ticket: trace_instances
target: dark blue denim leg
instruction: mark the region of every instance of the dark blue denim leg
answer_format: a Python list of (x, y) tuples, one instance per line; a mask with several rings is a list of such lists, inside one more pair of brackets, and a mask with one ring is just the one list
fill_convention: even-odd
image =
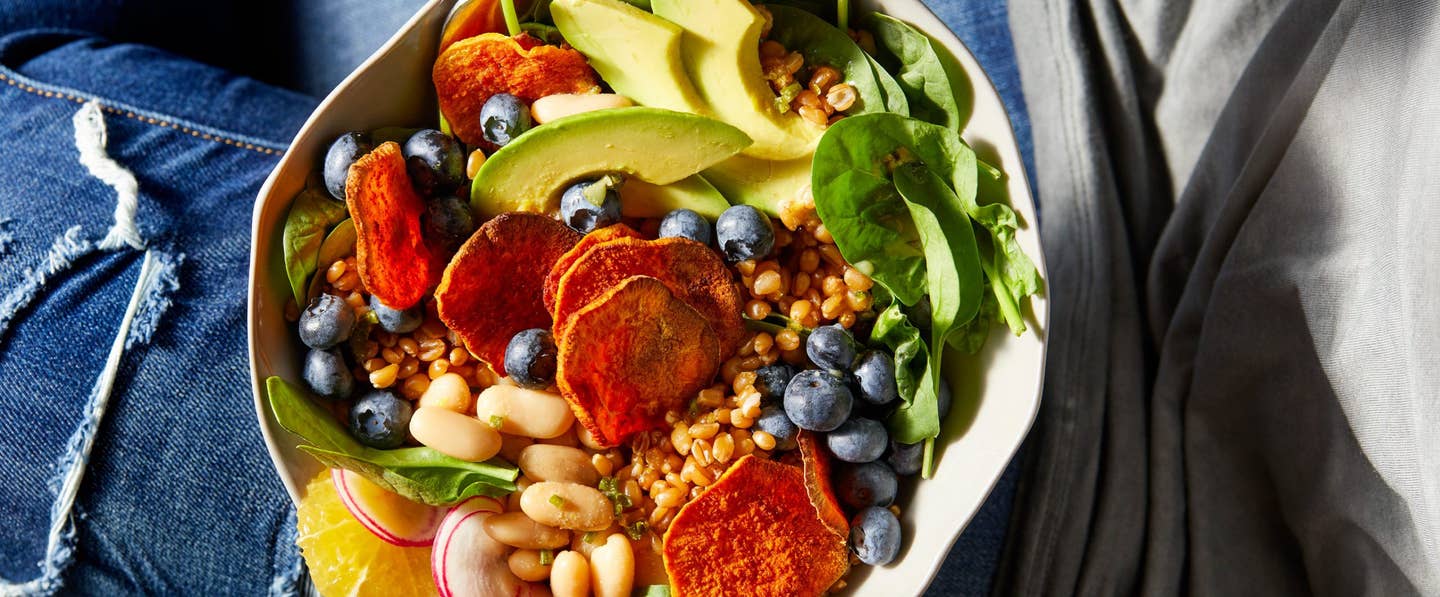
[[(1009, 115), (1033, 189), (1034, 158), (1029, 123), (1008, 23), (1006, 2), (1002, 0), (926, 0), (926, 4), (951, 28), (973, 53), (998, 91)], [(1020, 457), (1017, 455), (951, 551), (927, 594), (932, 595), (984, 595), (989, 593), (997, 568), (1014, 502)]]
[[(0, 224), (0, 503), (6, 507), (0, 532), (0, 589), (54, 592), (87, 594), (258, 594), (294, 578), (299, 561), (293, 544), (293, 512), (273, 472), (254, 422), (243, 335), (250, 213), (255, 192), (312, 106), (310, 100), (155, 51), (56, 32), (25, 32), (0, 39)], [(116, 208), (127, 187), (125, 171), (134, 179), (134, 209)]]

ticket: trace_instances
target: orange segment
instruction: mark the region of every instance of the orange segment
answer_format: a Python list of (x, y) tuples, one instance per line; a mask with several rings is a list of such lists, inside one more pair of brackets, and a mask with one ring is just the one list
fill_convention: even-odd
[(331, 480), (329, 471), (323, 471), (307, 484), (306, 496), (297, 507), (297, 544), (301, 549), (316, 588), (324, 595), (385, 596), (409, 597), (437, 595), (430, 569), (431, 551), (430, 547), (402, 547), (389, 544), (377, 537), (349, 514)]

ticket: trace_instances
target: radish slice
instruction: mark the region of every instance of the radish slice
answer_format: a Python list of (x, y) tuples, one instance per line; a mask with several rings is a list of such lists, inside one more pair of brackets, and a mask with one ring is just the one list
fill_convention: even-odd
[(365, 527), (378, 537), (390, 544), (409, 547), (431, 546), (447, 509), (427, 505), (412, 501), (381, 487), (355, 472), (337, 468), (331, 470), (332, 480), (347, 510)]
[(483, 521), (493, 514), (503, 513), (503, 506), (497, 499), (477, 497), (462, 502), (454, 507), (441, 523), (432, 551), (432, 574), (440, 597), (537, 597), (548, 592), (535, 585), (522, 581), (511, 572), (506, 560), (511, 548), (494, 540), (483, 528)]

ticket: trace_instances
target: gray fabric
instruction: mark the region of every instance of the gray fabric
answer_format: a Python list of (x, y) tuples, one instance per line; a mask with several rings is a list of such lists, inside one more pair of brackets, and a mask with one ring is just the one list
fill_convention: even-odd
[(1434, 2), (1315, 0), (1011, 0), (1011, 23), (1033, 127), (1052, 309), (1045, 401), (1032, 438), (996, 594), (1005, 595), (1440, 595), (1440, 196), (1440, 7)]

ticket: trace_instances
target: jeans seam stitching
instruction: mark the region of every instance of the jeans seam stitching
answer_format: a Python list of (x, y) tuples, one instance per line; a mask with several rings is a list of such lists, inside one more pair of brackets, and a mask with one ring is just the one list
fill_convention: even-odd
[(166, 115), (132, 107), (127, 104), (98, 96), (33, 81), (5, 67), (0, 67), (0, 80), (19, 90), (42, 97), (67, 100), (80, 104), (92, 99), (101, 102), (101, 109), (106, 112), (148, 124), (178, 131), (200, 139), (217, 142), (267, 155), (281, 155), (285, 150), (285, 144), (262, 140), (232, 133), (222, 132), (213, 128)]

